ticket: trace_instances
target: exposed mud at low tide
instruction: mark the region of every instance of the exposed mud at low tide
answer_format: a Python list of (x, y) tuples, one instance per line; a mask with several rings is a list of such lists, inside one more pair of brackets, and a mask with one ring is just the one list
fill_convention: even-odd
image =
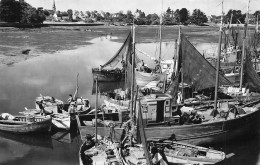
[[(88, 44), (92, 44), (89, 41), (95, 38), (102, 37), (110, 37), (111, 40), (117, 42), (123, 42), (129, 32), (130, 32), (131, 28), (130, 26), (123, 27), (109, 26), (98, 26), (96, 27), (49, 27), (30, 29), (4, 28), (0, 28), (0, 67), (6, 66), (10, 66), (16, 63), (35, 57), (46, 54), (52, 54), (59, 51), (76, 49), (79, 47), (85, 46)], [(212, 27), (182, 27), (182, 31), (185, 35), (189, 37), (190, 41), (195, 44), (212, 43), (217, 43), (217, 29)], [(136, 26), (136, 43), (158, 42), (159, 40), (158, 34), (159, 34), (159, 26)], [(166, 26), (162, 28), (162, 41), (166, 42), (173, 42), (177, 39), (178, 35), (179, 27), (177, 26)]]

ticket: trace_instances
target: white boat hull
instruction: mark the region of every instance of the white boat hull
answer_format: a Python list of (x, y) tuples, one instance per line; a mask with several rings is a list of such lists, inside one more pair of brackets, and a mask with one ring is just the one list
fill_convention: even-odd
[(63, 118), (59, 118), (53, 117), (53, 118), (52, 122), (53, 126), (59, 129), (70, 130), (70, 116), (68, 116)]

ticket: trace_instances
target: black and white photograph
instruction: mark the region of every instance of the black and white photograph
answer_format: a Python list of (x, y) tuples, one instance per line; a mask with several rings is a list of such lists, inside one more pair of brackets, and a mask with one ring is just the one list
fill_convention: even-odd
[(260, 0), (0, 0), (0, 165), (174, 165), (260, 165)]

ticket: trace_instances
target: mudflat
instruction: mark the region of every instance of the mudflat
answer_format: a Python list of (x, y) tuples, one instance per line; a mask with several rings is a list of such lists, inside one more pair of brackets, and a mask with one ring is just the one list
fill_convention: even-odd
[[(0, 27), (0, 66), (10, 65), (35, 57), (47, 54), (52, 54), (58, 51), (76, 49), (91, 43), (90, 40), (99, 37), (107, 37), (114, 36), (110, 39), (115, 42), (123, 42), (128, 33), (131, 29), (131, 26), (88, 26), (90, 27), (70, 26), (67, 27), (61, 26), (52, 27), (32, 28), (27, 28), (23, 29), (15, 28)], [(193, 44), (204, 43), (218, 43), (218, 34), (219, 29), (216, 27), (180, 26), (182, 33), (186, 35)], [(136, 43), (155, 42), (159, 42), (159, 26), (136, 26)], [(173, 42), (178, 38), (179, 26), (162, 26), (162, 42), (171, 41)]]

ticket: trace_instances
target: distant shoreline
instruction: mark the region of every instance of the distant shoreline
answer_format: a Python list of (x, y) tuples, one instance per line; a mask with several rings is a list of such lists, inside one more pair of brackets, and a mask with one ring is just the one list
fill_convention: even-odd
[(54, 22), (42, 23), (44, 24), (36, 23), (12, 23), (0, 22), (0, 27), (7, 27), (24, 28), (38, 28), (42, 27), (57, 26), (102, 26), (106, 24), (102, 23), (76, 23), (70, 22), (66, 23), (62, 22), (63, 23), (59, 22), (55, 23)]

